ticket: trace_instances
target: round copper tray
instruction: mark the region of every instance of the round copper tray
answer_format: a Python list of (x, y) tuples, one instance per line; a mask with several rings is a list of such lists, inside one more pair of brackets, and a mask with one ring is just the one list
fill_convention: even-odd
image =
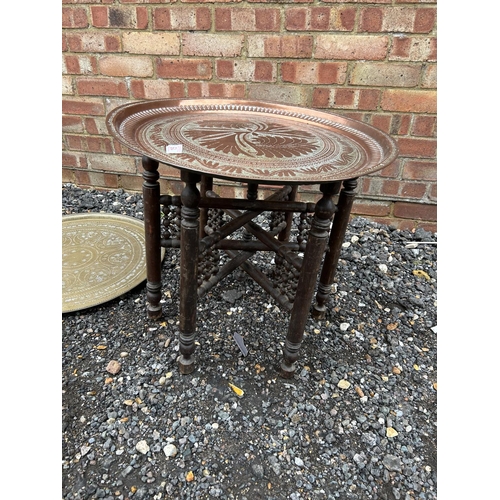
[[(101, 304), (120, 296), (146, 280), (145, 235), (143, 221), (125, 215), (94, 213), (79, 214), (62, 216), (62, 312), (65, 313), (84, 309)], [(162, 247), (162, 259), (165, 251)]]
[(107, 117), (107, 128), (119, 141), (134, 151), (171, 166), (221, 178), (243, 181), (257, 181), (274, 184), (292, 183), (299, 184), (314, 184), (358, 177), (379, 170), (391, 163), (397, 157), (397, 147), (391, 137), (370, 125), (330, 113), (294, 106), (267, 102), (224, 99), (165, 99), (129, 103), (113, 110)]

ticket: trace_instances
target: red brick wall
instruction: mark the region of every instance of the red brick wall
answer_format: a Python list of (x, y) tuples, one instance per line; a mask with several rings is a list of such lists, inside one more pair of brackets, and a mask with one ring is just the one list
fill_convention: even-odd
[[(400, 157), (383, 171), (361, 179), (354, 213), (401, 227), (421, 226), (436, 231), (436, 51), (436, 2), (432, 0), (354, 0), (347, 2), (332, 0), (231, 1), (225, 0), (63, 0), (62, 22), (63, 68), (63, 182), (73, 182), (77, 185), (140, 191), (142, 183), (140, 157), (122, 146), (107, 133), (105, 115), (115, 107), (131, 100), (176, 97), (231, 97), (279, 101), (331, 111), (365, 121), (392, 135), (399, 145)], [(164, 191), (177, 184), (178, 171), (164, 166), (162, 170)], [(316, 187), (309, 187), (301, 193), (303, 199), (316, 197)]]

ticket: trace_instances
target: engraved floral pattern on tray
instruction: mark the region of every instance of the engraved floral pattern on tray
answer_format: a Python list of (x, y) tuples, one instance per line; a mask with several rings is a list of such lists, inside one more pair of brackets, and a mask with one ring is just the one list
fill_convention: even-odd
[[(391, 144), (381, 145), (377, 139), (384, 134), (367, 125), (326, 113), (315, 111), (308, 115), (305, 108), (292, 107), (288, 109), (228, 103), (214, 104), (184, 104), (188, 99), (178, 105), (166, 106), (167, 101), (127, 105), (111, 114), (108, 119), (112, 132), (123, 142), (133, 149), (169, 165), (215, 176), (243, 180), (257, 180), (280, 183), (284, 181), (302, 183), (316, 183), (359, 176), (357, 173), (380, 169), (387, 160), (395, 157)], [(166, 153), (166, 146), (182, 146), (182, 152)], [(371, 135), (373, 131), (376, 135), (375, 140)]]
[(128, 291), (146, 279), (144, 225), (142, 221), (124, 215), (87, 213), (64, 216), (62, 222), (62, 311), (68, 312), (94, 306), (112, 299)]
[(233, 116), (226, 114), (211, 114), (210, 119), (203, 115), (197, 122), (188, 116), (177, 116), (173, 119), (163, 119), (158, 122), (153, 122), (143, 130), (144, 138), (160, 153), (164, 153), (168, 144), (183, 144), (183, 153), (169, 156), (178, 164), (182, 162), (185, 166), (239, 177), (266, 178), (272, 177), (289, 178), (306, 176), (310, 172), (316, 174), (334, 169), (345, 169), (363, 161), (367, 157), (357, 143), (339, 135), (335, 141), (331, 141), (331, 132), (319, 129), (312, 133), (304, 128), (293, 128), (285, 121), (272, 116), (265, 120), (248, 114), (245, 121), (235, 120)]

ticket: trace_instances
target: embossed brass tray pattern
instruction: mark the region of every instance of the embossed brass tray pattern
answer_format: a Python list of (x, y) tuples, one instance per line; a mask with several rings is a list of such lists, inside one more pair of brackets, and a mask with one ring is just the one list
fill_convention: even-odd
[(276, 184), (288, 183), (313, 184), (353, 178), (382, 169), (396, 158), (397, 150), (395, 143), (387, 134), (367, 124), (330, 113), (299, 107), (264, 102), (223, 99), (167, 99), (135, 102), (118, 107), (109, 114), (107, 120), (108, 129), (121, 142), (136, 152), (172, 166), (222, 178), (244, 181), (258, 181)]
[(145, 241), (143, 221), (123, 215), (89, 213), (62, 216), (62, 312), (64, 313), (92, 307), (116, 298), (143, 282), (146, 278)]

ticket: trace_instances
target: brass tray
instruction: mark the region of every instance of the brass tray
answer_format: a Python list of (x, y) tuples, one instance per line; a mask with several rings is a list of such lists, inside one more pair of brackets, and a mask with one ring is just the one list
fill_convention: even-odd
[[(137, 219), (123, 215), (94, 213), (86, 213), (62, 216), (62, 312), (66, 313), (83, 309), (98, 305), (118, 297), (146, 280), (145, 239), (144, 223)], [(166, 249), (162, 249), (162, 258)]]
[(392, 138), (383, 132), (365, 123), (327, 112), (275, 103), (228, 99), (165, 99), (129, 103), (114, 109), (107, 117), (108, 129), (120, 142), (136, 152), (171, 166), (221, 178), (243, 181), (256, 181), (272, 184), (314, 184), (358, 177), (382, 169), (397, 158), (397, 147)]

